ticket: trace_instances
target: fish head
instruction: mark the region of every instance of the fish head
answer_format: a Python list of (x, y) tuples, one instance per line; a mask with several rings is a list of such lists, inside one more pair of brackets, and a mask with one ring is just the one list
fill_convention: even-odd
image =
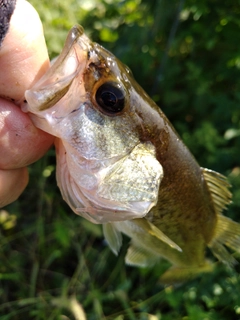
[(22, 107), (23, 111), (28, 112), (37, 127), (57, 137), (56, 141), (57, 163), (57, 181), (64, 199), (76, 213), (95, 223), (99, 223), (128, 220), (145, 216), (157, 202), (159, 186), (163, 176), (162, 166), (156, 158), (156, 150), (152, 142), (144, 138), (143, 119), (138, 111), (140, 101), (138, 91), (134, 86), (134, 82), (130, 70), (108, 51), (98, 44), (91, 41), (85, 34), (82, 27), (76, 25), (70, 31), (62, 52), (56, 59), (48, 71), (25, 95), (27, 103)]

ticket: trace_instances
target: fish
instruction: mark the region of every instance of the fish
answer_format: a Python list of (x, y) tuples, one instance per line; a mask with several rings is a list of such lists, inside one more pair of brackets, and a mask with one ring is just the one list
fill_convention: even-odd
[(232, 200), (231, 187), (226, 177), (214, 171), (201, 167), (179, 136), (166, 116), (135, 80), (130, 69), (105, 48), (89, 39), (81, 26), (76, 25), (69, 32), (63, 50), (43, 77), (26, 92), (22, 110), (28, 112), (35, 126), (55, 136), (56, 160), (56, 178), (63, 198), (76, 214), (96, 224), (102, 224), (104, 237), (113, 253), (118, 255), (122, 245), (123, 234), (129, 238), (129, 245), (125, 258), (126, 265), (148, 267), (160, 262), (164, 259), (170, 261), (171, 267), (159, 277), (161, 283), (177, 283), (192, 279), (200, 274), (212, 271), (214, 264), (206, 258), (206, 249), (209, 248), (215, 258), (232, 267), (236, 262), (231, 251), (240, 252), (240, 224), (222, 214)]

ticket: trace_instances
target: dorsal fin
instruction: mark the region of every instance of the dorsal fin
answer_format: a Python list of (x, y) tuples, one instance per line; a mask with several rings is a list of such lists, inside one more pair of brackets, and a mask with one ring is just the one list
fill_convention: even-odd
[(231, 186), (228, 181), (226, 177), (214, 171), (208, 169), (202, 168), (201, 167), (203, 175), (206, 182), (212, 198), (214, 205), (217, 214), (221, 214), (223, 210), (227, 207), (227, 205), (231, 203), (232, 194), (229, 189)]

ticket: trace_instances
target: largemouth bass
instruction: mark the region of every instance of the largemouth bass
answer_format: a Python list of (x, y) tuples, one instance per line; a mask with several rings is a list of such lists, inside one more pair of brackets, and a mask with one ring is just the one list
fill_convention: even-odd
[(239, 252), (240, 244), (240, 225), (221, 214), (231, 201), (230, 185), (225, 177), (218, 173), (200, 167), (193, 156), (181, 140), (169, 121), (160, 109), (135, 81), (129, 69), (112, 54), (101, 46), (87, 38), (81, 26), (76, 26), (71, 29), (62, 52), (48, 71), (26, 94), (26, 102), (22, 108), (24, 112), (29, 112), (33, 122), (39, 128), (56, 136), (57, 174), (57, 181), (63, 197), (75, 213), (95, 223), (102, 223), (105, 237), (112, 251), (117, 255), (122, 245), (122, 232), (132, 239), (125, 259), (127, 264), (139, 266), (147, 266), (155, 263), (162, 257), (172, 262), (172, 267), (161, 276), (161, 281), (167, 283), (189, 279), (202, 272), (209, 272), (212, 268), (205, 258), (206, 247), (210, 248), (215, 257), (229, 265), (234, 264), (235, 260), (225, 246)]

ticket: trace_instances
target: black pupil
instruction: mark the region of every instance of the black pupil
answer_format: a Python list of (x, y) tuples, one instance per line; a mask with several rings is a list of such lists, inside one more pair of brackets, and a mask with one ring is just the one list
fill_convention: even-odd
[(124, 91), (117, 83), (111, 82), (107, 82), (105, 83), (99, 87), (96, 93), (96, 100), (99, 106), (105, 111), (111, 113), (117, 113), (123, 110), (125, 101), (125, 97)]

